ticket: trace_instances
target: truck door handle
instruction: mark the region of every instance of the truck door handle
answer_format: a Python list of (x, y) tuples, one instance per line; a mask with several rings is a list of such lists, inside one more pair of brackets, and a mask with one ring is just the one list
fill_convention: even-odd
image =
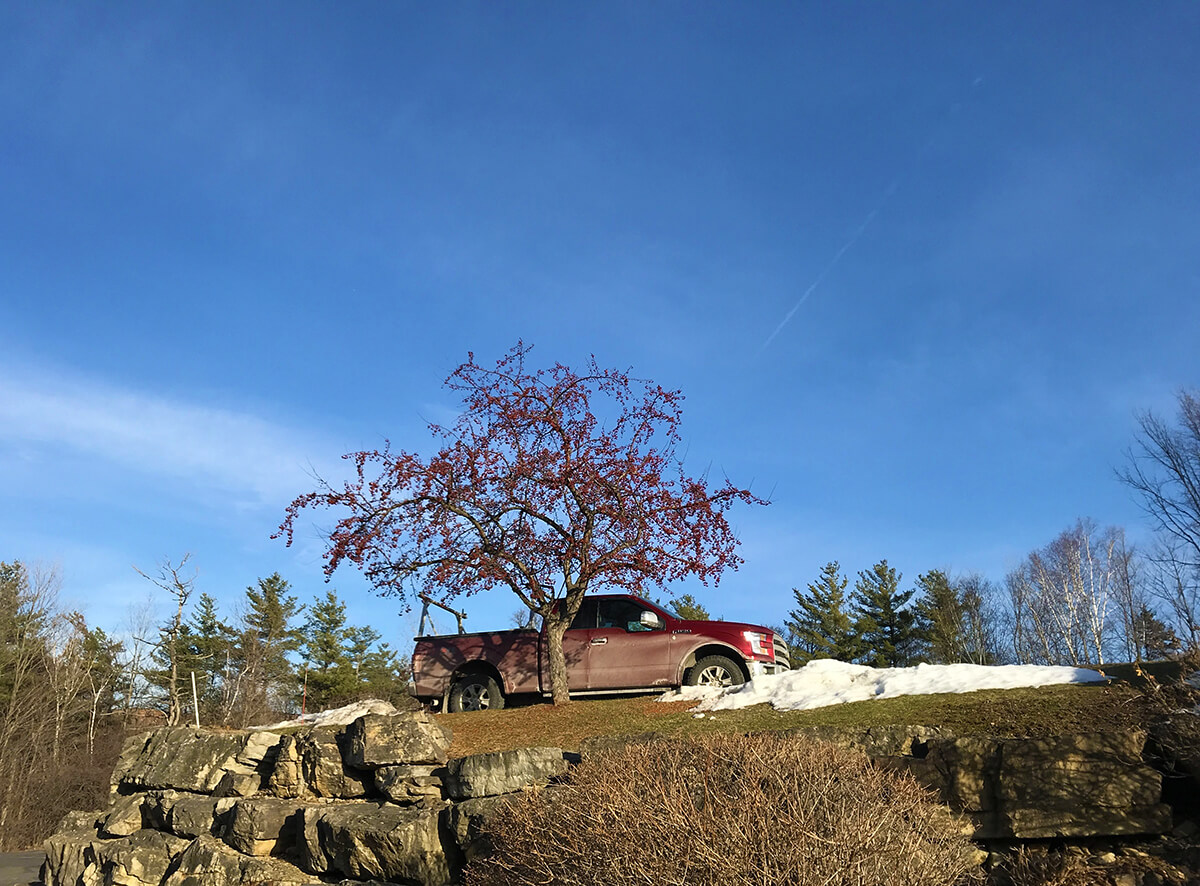
[(608, 637), (602, 637), (600, 638), (595, 638), (591, 640), (591, 645), (605, 645), (608, 641)]

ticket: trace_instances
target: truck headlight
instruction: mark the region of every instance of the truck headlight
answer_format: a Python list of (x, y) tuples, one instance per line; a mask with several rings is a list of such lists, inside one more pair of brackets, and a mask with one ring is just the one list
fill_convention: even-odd
[(759, 632), (749, 631), (744, 631), (743, 635), (749, 646), (753, 654), (768, 657), (773, 657), (773, 643), (771, 635)]

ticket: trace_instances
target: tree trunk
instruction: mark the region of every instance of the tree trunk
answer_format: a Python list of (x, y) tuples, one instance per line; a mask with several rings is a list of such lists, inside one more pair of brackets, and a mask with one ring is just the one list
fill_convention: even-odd
[(567, 704), (570, 700), (568, 677), (562, 640), (571, 620), (554, 611), (545, 617), (547, 651), (549, 665), (552, 700), (553, 705)]
[(168, 696), (169, 710), (168, 708), (167, 726), (173, 726), (178, 725), (181, 715), (181, 704), (178, 686), (178, 673), (176, 651), (176, 646), (173, 639), (170, 649), (171, 660), (169, 673)]
[(100, 695), (103, 689), (92, 688), (92, 700), (88, 725), (87, 738), (87, 749), (89, 761), (94, 760), (94, 747)]

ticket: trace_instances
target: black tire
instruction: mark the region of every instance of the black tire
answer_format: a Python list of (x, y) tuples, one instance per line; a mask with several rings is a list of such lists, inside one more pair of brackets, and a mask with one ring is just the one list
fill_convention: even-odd
[(448, 708), (449, 712), (463, 712), (481, 710), (499, 710), (504, 708), (505, 700), (499, 686), (493, 678), (485, 674), (477, 673), (471, 673), (460, 676), (456, 679), (449, 693)]
[(739, 685), (745, 683), (745, 676), (741, 668), (731, 659), (725, 656), (713, 655), (700, 659), (688, 672), (685, 679), (685, 685), (730, 686)]

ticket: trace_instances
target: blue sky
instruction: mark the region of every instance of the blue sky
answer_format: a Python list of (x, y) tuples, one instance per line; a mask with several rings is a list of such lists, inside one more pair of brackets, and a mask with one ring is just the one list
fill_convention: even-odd
[[(131, 570), (191, 551), (201, 589), (232, 611), (247, 583), (278, 570), (305, 600), (324, 592), (318, 528), (309, 524), (291, 550), (269, 538), (291, 497), (338, 473), (340, 453), (381, 443), (428, 452), (424, 423), (455, 413), (441, 380), (471, 351), (489, 361), (523, 338), (542, 362), (598, 360), (684, 390), (687, 465), (722, 472), (772, 499), (771, 507), (734, 512), (746, 564), (714, 589), (686, 587), (724, 617), (775, 624), (830, 558), (852, 573), (885, 556), (911, 580), (924, 570), (981, 571), (994, 579), (1083, 515), (1145, 537), (1137, 506), (1113, 477), (1143, 407), (1169, 413), (1176, 390), (1200, 383), (1200, 7), (1190, 3), (933, 4), (486, 3), (26, 4), (0, 7), (0, 557), (59, 564), (65, 599), (116, 631), (150, 587)], [(415, 623), (345, 570), (332, 581), (357, 619), (402, 645)], [(469, 601), (472, 627), (505, 626), (516, 600), (502, 593)]]

